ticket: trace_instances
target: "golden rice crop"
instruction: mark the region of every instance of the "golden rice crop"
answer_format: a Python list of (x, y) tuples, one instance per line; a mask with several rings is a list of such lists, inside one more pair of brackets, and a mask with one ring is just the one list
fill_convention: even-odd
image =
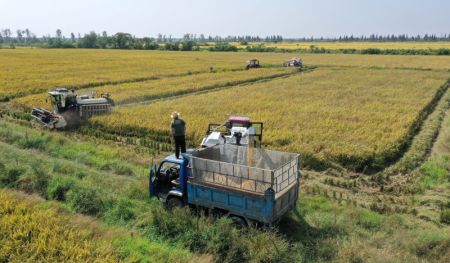
[(70, 225), (69, 218), (47, 209), (41, 210), (24, 201), (20, 200), (13, 194), (5, 190), (0, 190), (0, 262), (118, 262), (111, 248), (105, 246), (101, 246), (90, 233), (74, 226)]
[[(293, 54), (274, 53), (218, 52), (178, 52), (156, 51), (108, 50), (86, 50), (78, 49), (74, 50), (58, 49), (18, 49), (14, 50), (2, 49), (0, 53), (0, 100), (10, 97), (14, 97), (43, 92), (47, 91), (57, 86), (82, 86), (87, 87), (95, 85), (131, 81), (143, 78), (147, 79), (170, 75), (180, 75), (198, 72), (209, 72), (211, 67), (215, 69), (242, 69), (249, 58), (255, 57), (260, 59), (262, 63), (281, 65), (284, 60), (297, 55)], [(417, 68), (450, 69), (450, 56), (399, 56), (327, 54), (301, 54), (306, 64), (313, 65), (363, 66), (368, 67), (396, 67)]]
[(313, 72), (257, 84), (199, 95), (186, 97), (144, 105), (119, 109), (112, 114), (93, 118), (92, 122), (105, 126), (114, 131), (126, 133), (131, 129), (144, 130), (155, 132), (168, 132), (169, 112), (179, 111), (188, 123), (188, 134), (197, 144), (209, 122), (219, 123), (225, 120), (228, 114), (238, 114), (249, 115), (253, 120), (263, 121), (265, 125), (264, 143), (272, 148), (296, 152), (322, 160), (337, 161), (344, 164), (353, 163), (357, 166), (374, 161), (382, 163), (399, 153), (403, 144), (409, 135), (411, 126), (418, 119), (419, 114), (434, 97), (439, 87), (445, 83), (449, 76), (448, 72), (435, 72), (429, 71), (366, 69), (353, 68), (336, 70), (331, 68), (319, 69)]
[(307, 65), (314, 65), (323, 67), (328, 66), (358, 67), (369, 68), (383, 68), (396, 69), (400, 68), (405, 69), (428, 69), (446, 71), (450, 71), (450, 56), (430, 56), (408, 55), (374, 55), (340, 54), (301, 54), (300, 56)]
[[(10, 50), (2, 49), (0, 53), (0, 98), (7, 96), (18, 96), (46, 91), (56, 86), (87, 86), (95, 84), (156, 77), (170, 75), (179, 75), (198, 72), (209, 72), (211, 67), (215, 69), (243, 69), (247, 60), (255, 54), (228, 54), (201, 52), (176, 52), (142, 51), (104, 50), (70, 50), (22, 49)], [(280, 54), (259, 54), (263, 62), (280, 64), (284, 56)]]
[[(323, 48), (331, 50), (346, 49), (354, 49), (359, 50), (372, 48), (383, 49), (381, 50), (390, 49), (402, 50), (409, 49), (419, 50), (438, 49), (445, 48), (450, 49), (450, 42), (446, 41), (439, 41), (437, 42), (289, 42), (267, 43), (262, 43), (268, 47), (274, 47), (286, 49), (308, 49), (312, 46), (315, 46), (317, 48)], [(243, 46), (238, 43), (231, 43), (239, 48), (244, 48), (247, 46)], [(251, 43), (251, 45), (257, 44), (259, 43)]]
[[(179, 77), (165, 78), (140, 82), (127, 83), (116, 85), (110, 85), (94, 88), (86, 89), (82, 89), (77, 92), (81, 93), (95, 90), (98, 95), (102, 93), (109, 93), (114, 100), (116, 104), (139, 102), (152, 99), (211, 89), (225, 86), (254, 81), (261, 79), (286, 75), (290, 73), (296, 72), (296, 70), (291, 68), (265, 68), (261, 69), (248, 71), (229, 71), (214, 73), (203, 73)], [(47, 93), (40, 93), (14, 99), (13, 103), (17, 104), (27, 109), (34, 107), (50, 108), (50, 102), (47, 101)]]

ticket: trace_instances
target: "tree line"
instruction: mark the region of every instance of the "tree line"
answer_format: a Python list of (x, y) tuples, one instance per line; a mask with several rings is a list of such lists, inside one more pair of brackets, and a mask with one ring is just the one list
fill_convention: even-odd
[(330, 37), (325, 38), (323, 37), (318, 38), (313, 36), (308, 38), (304, 37), (303, 38), (287, 39), (287, 41), (315, 42), (391, 42), (422, 41), (428, 42), (437, 41), (450, 41), (450, 34), (444, 34), (439, 36), (436, 34), (413, 35), (403, 34), (394, 35), (394, 34), (381, 35), (376, 34), (356, 36), (352, 35), (347, 36), (347, 35), (335, 37), (330, 38)]
[(194, 40), (179, 40), (171, 39), (171, 41), (159, 39), (148, 37), (139, 38), (134, 36), (129, 33), (119, 32), (113, 35), (108, 35), (106, 31), (105, 31), (100, 34), (92, 31), (89, 33), (84, 35), (71, 33), (69, 37), (65, 37), (60, 29), (57, 29), (54, 36), (46, 35), (38, 37), (28, 29), (22, 30), (16, 30), (15, 34), (9, 29), (2, 29), (0, 32), (0, 44), (9, 45), (12, 47), (19, 46), (33, 46), (49, 48), (86, 48), (119, 49), (131, 49), (154, 50), (158, 49), (165, 50), (169, 50), (192, 51), (199, 50), (199, 47)]
[(85, 48), (118, 49), (157, 50), (186, 51), (199, 51), (201, 46), (210, 51), (222, 51), (235, 52), (240, 49), (235, 45), (229, 44), (229, 42), (238, 42), (244, 47), (243, 50), (250, 52), (283, 52), (316, 53), (389, 54), (404, 55), (402, 54), (415, 55), (450, 55), (450, 49), (426, 50), (414, 50), (380, 49), (372, 48), (360, 50), (352, 49), (345, 49), (333, 50), (317, 47), (312, 44), (310, 48), (296, 49), (286, 49), (275, 47), (267, 47), (263, 43), (272, 42), (290, 41), (315, 42), (376, 42), (431, 41), (450, 41), (450, 34), (446, 34), (439, 36), (434, 34), (430, 34), (411, 36), (405, 34), (399, 35), (378, 35), (374, 34), (367, 36), (342, 36), (335, 38), (308, 38), (286, 39), (279, 35), (275, 35), (263, 37), (246, 35), (242, 36), (226, 36), (228, 37), (198, 35), (194, 34), (186, 34), (181, 38), (175, 38), (169, 35), (158, 34), (156, 38), (150, 37), (136, 37), (129, 33), (119, 32), (111, 36), (105, 30), (100, 34), (92, 31), (84, 35), (71, 33), (69, 37), (64, 36), (61, 30), (57, 29), (54, 36), (46, 35), (39, 37), (28, 29), (20, 30), (0, 29), (0, 47), (8, 45), (12, 48), (16, 46), (32, 46), (48, 48)]

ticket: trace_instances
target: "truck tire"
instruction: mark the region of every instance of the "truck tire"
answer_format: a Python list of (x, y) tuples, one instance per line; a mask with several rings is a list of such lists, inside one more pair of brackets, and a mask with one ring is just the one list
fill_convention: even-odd
[(229, 216), (232, 221), (232, 225), (239, 229), (242, 229), (248, 226), (245, 220), (242, 218), (238, 216), (232, 215)]
[(184, 205), (183, 201), (180, 198), (176, 197), (171, 197), (167, 200), (166, 204), (167, 202), (167, 206), (169, 209), (180, 208), (184, 206)]

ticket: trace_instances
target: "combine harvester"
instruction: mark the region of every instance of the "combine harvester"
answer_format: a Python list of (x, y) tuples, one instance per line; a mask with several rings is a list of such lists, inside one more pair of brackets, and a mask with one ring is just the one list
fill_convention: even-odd
[(261, 68), (261, 67), (260, 63), (258, 59), (250, 59), (247, 63), (246, 67), (244, 68), (247, 70), (251, 69), (252, 68)]
[(78, 95), (75, 91), (64, 88), (57, 88), (57, 89), (48, 93), (54, 111), (52, 112), (48, 110), (40, 108), (34, 108), (30, 114), (41, 124), (45, 127), (51, 129), (75, 128), (79, 126), (82, 118), (87, 118), (93, 115), (97, 115), (110, 112), (114, 104), (113, 100), (109, 97), (109, 94), (102, 94), (100, 98), (95, 98), (95, 93)]
[(302, 59), (301, 59), (297, 57), (290, 59), (284, 62), (283, 65), (285, 67), (303, 67), (303, 63)]
[(202, 142), (201, 148), (195, 150), (191, 149), (179, 160), (173, 154), (163, 159), (159, 165), (152, 163), (149, 178), (149, 189), (150, 197), (156, 197), (170, 208), (176, 207), (189, 206), (206, 209), (214, 214), (230, 217), (234, 224), (239, 227), (244, 227), (250, 225), (274, 226), (285, 214), (296, 206), (300, 181), (299, 158), (298, 154), (267, 150), (261, 148), (262, 130), (262, 123), (251, 123), (248, 117), (232, 116), (224, 125), (210, 124), (206, 135)]

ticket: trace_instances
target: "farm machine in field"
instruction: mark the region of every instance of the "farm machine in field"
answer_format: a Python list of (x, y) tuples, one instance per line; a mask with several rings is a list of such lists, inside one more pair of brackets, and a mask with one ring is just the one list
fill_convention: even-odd
[(261, 122), (251, 122), (249, 117), (243, 116), (230, 116), (227, 121), (223, 124), (209, 124), (206, 134), (201, 143), (201, 147), (211, 147), (216, 145), (225, 144), (231, 144), (241, 146), (247, 146), (260, 148), (262, 139), (263, 123)]
[(285, 61), (283, 64), (284, 67), (303, 67), (303, 63), (302, 59), (301, 59), (297, 57), (295, 58), (293, 58)]
[(101, 94), (101, 98), (96, 98), (94, 92), (87, 94), (77, 94), (74, 90), (70, 90), (66, 88), (58, 88), (48, 93), (53, 108), (53, 112), (40, 108), (34, 108), (31, 113), (32, 117), (45, 127), (51, 129), (55, 129), (74, 128), (80, 125), (82, 118), (87, 118), (93, 115), (97, 115), (110, 112), (112, 107), (114, 106), (114, 101), (110, 98), (109, 94)]
[(259, 68), (261, 67), (260, 63), (258, 59), (250, 59), (247, 63), (247, 64), (245, 68), (247, 70), (249, 70), (251, 68)]

